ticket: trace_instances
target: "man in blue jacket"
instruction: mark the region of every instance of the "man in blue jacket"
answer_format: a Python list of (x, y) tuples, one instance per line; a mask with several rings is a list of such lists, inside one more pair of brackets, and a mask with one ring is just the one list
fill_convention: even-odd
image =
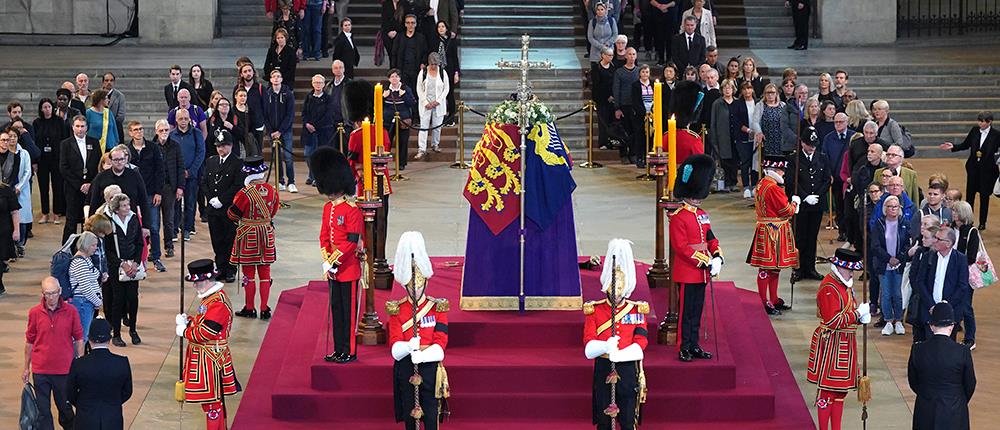
[[(192, 126), (189, 113), (185, 110), (178, 110), (176, 118), (177, 126), (170, 134), (170, 138), (177, 142), (180, 147), (184, 162), (184, 180), (179, 182), (179, 188), (184, 189), (184, 212), (183, 239), (188, 240), (195, 227), (194, 216), (199, 186), (199, 180), (205, 154), (205, 139), (198, 128)], [(176, 218), (179, 218), (180, 210), (175, 210)], [(174, 224), (180, 226), (178, 219)]]
[(279, 191), (286, 191), (286, 170), (287, 172), (287, 191), (294, 193), (298, 192), (294, 182), (294, 163), (292, 151), (292, 126), (295, 114), (294, 109), (294, 96), (291, 88), (282, 85), (283, 80), (280, 70), (273, 70), (269, 77), (272, 88), (263, 94), (264, 123), (271, 139), (280, 139), (282, 149), (279, 158), (284, 164), (278, 163)]
[(957, 231), (951, 228), (942, 228), (934, 234), (935, 241), (931, 246), (934, 251), (924, 254), (922, 261), (913, 265), (918, 271), (912, 282), (914, 293), (920, 295), (917, 318), (918, 323), (914, 328), (914, 342), (924, 341), (932, 335), (928, 322), (930, 318), (930, 310), (936, 303), (947, 302), (953, 307), (956, 321), (962, 321), (968, 302), (970, 288), (968, 280), (968, 265), (966, 256), (952, 247), (957, 242)]

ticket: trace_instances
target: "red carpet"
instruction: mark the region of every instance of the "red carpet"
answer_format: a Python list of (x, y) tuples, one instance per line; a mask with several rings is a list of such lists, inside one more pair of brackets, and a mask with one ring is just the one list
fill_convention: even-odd
[[(445, 262), (461, 262), (461, 257), (433, 257), (435, 274), (428, 288), (428, 295), (447, 298), (453, 303), (449, 318), (449, 344), (445, 360), (452, 389), (451, 405), (452, 417), (441, 428), (475, 430), (514, 426), (523, 429), (581, 429), (590, 427), (590, 388), (593, 364), (583, 356), (583, 312), (465, 312), (458, 309), (461, 267)], [(656, 345), (652, 338), (644, 363), (650, 393), (644, 409), (643, 428), (700, 429), (726, 428), (757, 429), (813, 429), (812, 420), (769, 321), (754, 293), (737, 289), (731, 282), (716, 282), (715, 291), (719, 316), (717, 351), (713, 334), (710, 301), (706, 301), (702, 346), (716, 353), (717, 359), (682, 363), (677, 359), (675, 347)], [(327, 341), (327, 283), (315, 281), (306, 286), (282, 293), (235, 418), (234, 429), (289, 429), (326, 428), (333, 422), (354, 429), (394, 429), (391, 388), (392, 360), (387, 345), (359, 347), (359, 361), (344, 366), (321, 361), (333, 341)], [(647, 301), (663, 310), (667, 291), (650, 291), (642, 276), (632, 298)], [(583, 271), (582, 276), (585, 300), (600, 298), (598, 271)], [(403, 296), (398, 284), (393, 292), (376, 291), (376, 303)], [(658, 317), (651, 315), (650, 333), (655, 333)], [(387, 321), (383, 309), (377, 306), (383, 324)], [(646, 273), (644, 265), (636, 273)]]

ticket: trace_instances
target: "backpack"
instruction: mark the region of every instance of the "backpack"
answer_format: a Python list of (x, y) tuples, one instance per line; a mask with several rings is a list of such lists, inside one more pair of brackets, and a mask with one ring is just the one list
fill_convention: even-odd
[(75, 288), (71, 285), (69, 277), (69, 267), (74, 255), (74, 250), (76, 241), (79, 236), (78, 234), (71, 234), (63, 246), (52, 255), (50, 262), (50, 275), (56, 278), (59, 282), (62, 289), (61, 294), (62, 299), (67, 300), (73, 297)]

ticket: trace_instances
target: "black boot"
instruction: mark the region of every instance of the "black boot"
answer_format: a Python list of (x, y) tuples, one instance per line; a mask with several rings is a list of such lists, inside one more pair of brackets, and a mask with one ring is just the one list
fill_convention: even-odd
[(271, 311), (268, 307), (267, 309), (263, 309), (260, 314), (260, 319), (263, 320), (269, 320), (271, 317)]
[(131, 339), (131, 343), (134, 345), (140, 345), (142, 341), (134, 327), (129, 332), (130, 337)]
[(339, 352), (335, 352), (333, 353), (328, 355), (324, 357), (324, 361), (331, 362), (338, 362), (343, 357), (343, 353)]
[(248, 309), (244, 307), (243, 309), (235, 313), (236, 316), (250, 318), (257, 318), (257, 311), (254, 309)]
[(128, 346), (126, 344), (121, 337), (120, 333), (115, 333), (112, 340), (112, 344), (117, 347), (124, 347)]
[(689, 350), (690, 355), (694, 358), (703, 359), (712, 359), (712, 353), (703, 350), (698, 346), (697, 346)]

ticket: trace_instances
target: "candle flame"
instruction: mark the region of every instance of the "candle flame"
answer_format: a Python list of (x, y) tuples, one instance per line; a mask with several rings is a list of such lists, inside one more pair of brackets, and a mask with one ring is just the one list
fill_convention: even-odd
[(673, 114), (670, 116), (670, 120), (675, 120), (675, 114)]

